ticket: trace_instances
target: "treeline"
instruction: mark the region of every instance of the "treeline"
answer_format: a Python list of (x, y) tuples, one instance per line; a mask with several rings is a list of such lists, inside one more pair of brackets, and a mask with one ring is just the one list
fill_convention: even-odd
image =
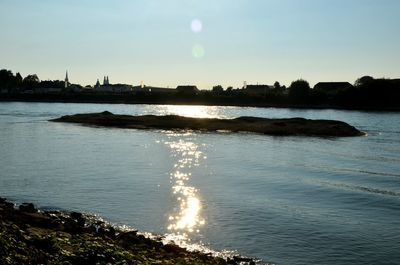
[[(370, 76), (365, 76), (356, 80), (354, 85), (343, 83), (341, 87), (331, 87), (331, 89), (322, 89), (325, 87), (318, 87), (318, 83), (312, 90), (306, 80), (298, 80), (292, 83), (288, 91), (288, 102), (294, 104), (300, 104), (316, 106), (333, 106), (347, 108), (376, 109), (400, 109), (400, 79), (388, 79), (382, 78), (376, 79)], [(333, 86), (336, 83), (332, 82)]]
[(400, 109), (400, 79), (384, 79), (386, 78), (375, 79), (369, 76), (365, 76), (358, 79), (354, 86), (340, 90), (332, 97), (331, 102), (338, 105), (348, 107), (354, 106), (355, 107), (373, 107), (379, 109)]
[(314, 86), (314, 89), (310, 89), (307, 82), (303, 80), (295, 81), (291, 86), (289, 90), (289, 99), (295, 103), (312, 104), (324, 104), (340, 106), (351, 108), (365, 108), (369, 107), (384, 108), (400, 108), (400, 79), (384, 79), (386, 78), (375, 79), (369, 76), (365, 76), (356, 80), (355, 84), (353, 85), (341, 87), (327, 91)]
[(0, 71), (0, 89), (9, 93), (16, 93), (21, 91), (34, 89), (37, 88), (64, 88), (64, 81), (56, 80), (53, 81), (49, 80), (41, 81), (36, 74), (30, 74), (23, 78), (19, 72), (14, 75), (10, 70), (2, 69)]
[[(238, 89), (229, 88), (225, 89), (218, 85), (213, 88), (212, 92), (205, 92), (197, 96), (204, 98), (208, 101), (218, 103), (232, 103), (235, 105), (256, 105), (292, 107), (306, 107), (325, 108), (332, 107), (336, 108), (355, 109), (397, 110), (400, 110), (400, 79), (388, 79), (382, 78), (376, 79), (369, 76), (365, 76), (356, 80), (354, 85), (346, 82), (333, 82), (319, 83), (312, 88), (306, 80), (300, 79), (292, 82), (288, 88), (280, 86), (278, 82), (268, 89), (255, 91), (246, 88)], [(263, 86), (253, 86), (253, 88), (260, 88)]]

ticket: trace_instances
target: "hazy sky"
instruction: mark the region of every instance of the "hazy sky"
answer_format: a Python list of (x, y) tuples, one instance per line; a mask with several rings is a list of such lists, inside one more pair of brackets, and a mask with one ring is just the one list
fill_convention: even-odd
[(174, 87), (178, 84), (194, 84), (201, 88), (210, 88), (216, 84), (238, 87), (244, 82), (273, 84), (276, 80), (286, 85), (298, 78), (307, 79), (312, 85), (319, 81), (353, 81), (364, 74), (380, 77), (400, 78), (400, 0), (91, 0), (0, 0), (0, 67), (20, 72), (24, 76), (31, 73), (37, 73), (40, 79), (63, 79), (68, 68), (71, 83), (93, 84), (107, 74), (111, 82), (138, 84), (143, 80), (145, 84)]

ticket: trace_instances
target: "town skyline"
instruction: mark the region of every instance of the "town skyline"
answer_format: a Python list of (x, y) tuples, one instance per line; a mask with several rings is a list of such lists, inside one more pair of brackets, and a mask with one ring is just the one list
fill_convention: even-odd
[[(367, 75), (359, 77), (355, 80), (351, 81), (335, 80), (317, 80), (315, 84), (310, 82), (307, 80), (300, 78), (290, 81), (288, 84), (282, 83), (278, 80), (272, 83), (259, 82), (255, 83), (250, 83), (244, 80), (241, 85), (235, 86), (231, 85), (223, 86), (216, 80), (210, 88), (205, 88), (199, 87), (195, 84), (178, 84), (175, 86), (163, 86), (146, 83), (142, 81), (134, 83), (127, 83), (119, 82), (118, 80), (111, 82), (108, 75), (104, 75), (101, 77), (96, 79), (95, 83), (81, 83), (70, 80), (69, 70), (66, 70), (65, 73), (64, 78), (54, 79), (43, 79), (39, 77), (36, 73), (32, 73), (28, 75), (24, 76), (19, 72), (15, 72), (11, 70), (7, 69), (1, 69), (1, 71), (6, 71), (14, 75), (20, 75), (22, 79), (28, 78), (31, 76), (35, 76), (39, 82), (64, 82), (66, 87), (72, 85), (78, 85), (78, 86), (95, 88), (101, 86), (126, 85), (134, 87), (154, 87), (174, 89), (180, 86), (195, 86), (199, 89), (204, 90), (210, 90), (216, 87), (219, 87), (223, 89), (231, 88), (232, 89), (242, 89), (248, 86), (268, 86), (272, 88), (277, 85), (281, 86), (279, 87), (289, 88), (292, 83), (300, 80), (308, 82), (311, 88), (312, 88), (320, 83), (348, 83), (352, 85), (356, 85), (359, 80), (363, 78), (370, 78), (374, 79), (375, 77)], [(386, 77), (377, 78), (377, 79), (388, 80), (394, 80), (398, 81), (400, 78), (386, 76)]]
[(62, 80), (67, 69), (72, 82), (91, 86), (104, 75), (110, 76), (111, 82), (131, 84), (146, 84), (165, 87), (175, 87), (181, 84), (192, 84), (204, 89), (210, 89), (215, 85), (241, 87), (244, 81), (250, 84), (273, 84), (276, 80), (287, 87), (293, 81), (301, 78), (309, 81), (312, 86), (320, 81), (346, 81), (352, 83), (361, 76), (368, 75), (378, 78), (397, 78), (400, 71), (400, 56), (396, 48), (400, 46), (400, 37), (395, 33), (400, 22), (397, 14), (400, 9), (400, 2), (392, 0), (378, 1), (317, 1), (313, 0), (295, 1), (237, 1), (233, 4), (229, 1), (189, 1), (184, 3), (174, 0), (165, 2), (153, 1), (119, 1), (115, 3), (104, 1), (87, 1), (72, 3), (63, 0), (34, 2), (18, 0), (0, 2), (0, 23), (3, 35), (0, 44), (1, 67), (26, 75), (35, 73), (43, 80)]

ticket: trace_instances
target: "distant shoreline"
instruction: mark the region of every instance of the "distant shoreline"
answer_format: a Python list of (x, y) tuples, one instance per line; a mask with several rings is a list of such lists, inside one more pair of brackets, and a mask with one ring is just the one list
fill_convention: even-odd
[(179, 85), (175, 88), (146, 86), (142, 83), (139, 87), (127, 84), (111, 84), (106, 75), (102, 85), (98, 80), (94, 86), (75, 84), (70, 83), (67, 71), (64, 80), (40, 80), (36, 74), (29, 75), (24, 78), (18, 73), (14, 75), (11, 70), (1, 69), (0, 74), (0, 101), (11, 101), (95, 103), (142, 104), (206, 105), (219, 106), (266, 107), (312, 109), (338, 109), (384, 111), (400, 111), (400, 79), (375, 78), (370, 76), (364, 76), (357, 79), (354, 84), (347, 82), (319, 82), (311, 88), (309, 82), (303, 79), (299, 79), (292, 82), (289, 87), (283, 86), (277, 81), (273, 85), (261, 84), (250, 84), (244, 83), (243, 87), (234, 88), (230, 86), (225, 89), (220, 85), (213, 86), (212, 90), (201, 90), (195, 85)]
[(81, 103), (104, 104), (127, 104), (172, 105), (193, 105), (216, 106), (248, 107), (265, 108), (282, 108), (305, 109), (325, 109), (346, 110), (361, 111), (398, 112), (400, 111), (400, 107), (388, 106), (343, 106), (327, 104), (300, 104), (280, 103), (260, 102), (243, 99), (243, 102), (236, 98), (223, 101), (217, 98), (207, 100), (199, 96), (193, 96), (186, 98), (174, 98), (166, 97), (162, 94), (143, 94), (139, 96), (130, 94), (87, 94), (81, 93), (77, 94), (69, 93), (67, 94), (0, 94), (0, 102), (32, 102), (55, 103)]

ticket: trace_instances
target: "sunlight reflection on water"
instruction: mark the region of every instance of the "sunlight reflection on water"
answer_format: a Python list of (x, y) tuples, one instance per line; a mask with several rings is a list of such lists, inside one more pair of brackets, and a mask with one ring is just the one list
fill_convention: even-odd
[(202, 207), (198, 189), (190, 185), (190, 178), (192, 177), (191, 168), (199, 165), (200, 160), (205, 158), (199, 149), (197, 144), (188, 140), (183, 136), (190, 136), (190, 133), (183, 134), (173, 133), (172, 132), (167, 134), (169, 140), (164, 143), (171, 149), (173, 155), (176, 159), (176, 163), (173, 167), (173, 172), (170, 173), (170, 179), (173, 186), (172, 187), (173, 196), (176, 198), (177, 204), (176, 210), (170, 214), (169, 219), (168, 230), (179, 235), (186, 236), (190, 233), (200, 233), (200, 227), (204, 225), (205, 222), (201, 215), (201, 209)]
[(157, 110), (158, 114), (163, 115), (177, 115), (189, 117), (202, 118), (227, 118), (222, 113), (221, 109), (219, 107), (215, 106), (201, 106), (195, 105), (197, 106), (187, 105), (159, 105), (161, 106), (157, 106)]

